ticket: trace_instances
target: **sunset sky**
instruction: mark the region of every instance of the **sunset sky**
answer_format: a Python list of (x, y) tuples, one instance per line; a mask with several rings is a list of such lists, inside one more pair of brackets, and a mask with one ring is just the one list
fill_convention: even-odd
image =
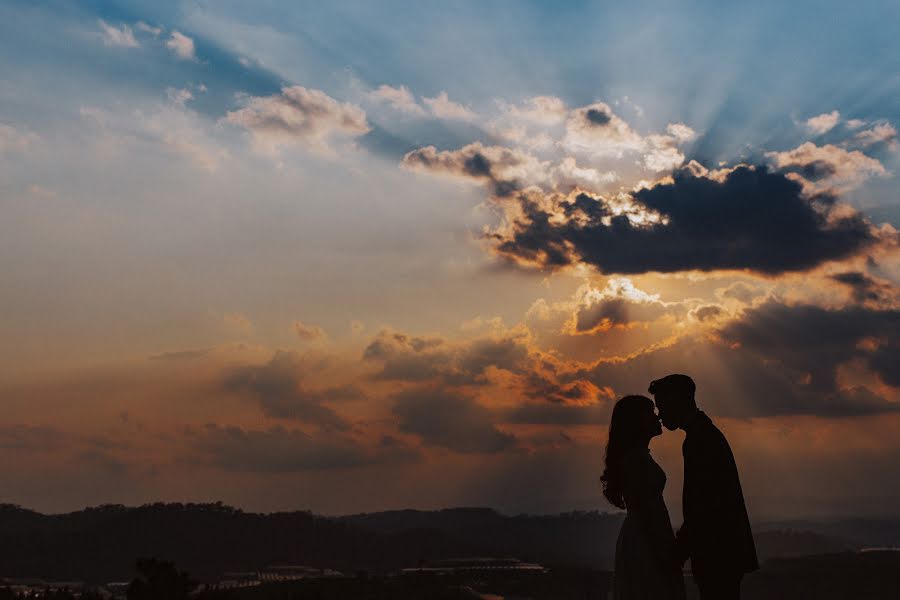
[[(888, 2), (287, 2), (6, 2), (0, 9), (0, 501), (60, 512), (97, 504), (218, 500), (250, 510), (306, 509), (331, 514), (411, 507), (490, 506), (509, 513), (611, 508), (598, 485), (610, 408), (622, 394), (645, 393), (650, 380), (678, 371), (696, 379), (698, 402), (728, 436), (737, 459), (751, 518), (895, 513), (900, 497), (900, 140), (900, 4)], [(676, 525), (680, 520), (682, 432), (667, 432), (650, 447), (669, 477), (666, 495)]]

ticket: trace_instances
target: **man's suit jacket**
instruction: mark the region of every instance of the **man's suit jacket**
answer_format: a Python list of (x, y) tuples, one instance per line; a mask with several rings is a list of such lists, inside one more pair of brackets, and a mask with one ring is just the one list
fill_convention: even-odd
[(730, 446), (722, 433), (703, 412), (699, 412), (686, 429), (686, 437), (683, 445), (684, 469), (683, 506), (684, 522), (677, 536), (677, 545), (682, 555), (690, 558), (695, 579), (738, 577), (759, 568), (756, 552), (736, 465)]

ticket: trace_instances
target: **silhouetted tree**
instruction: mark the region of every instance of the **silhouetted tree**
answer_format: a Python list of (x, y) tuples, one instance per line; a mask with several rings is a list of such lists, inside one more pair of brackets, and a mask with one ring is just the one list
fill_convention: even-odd
[(130, 582), (127, 591), (127, 600), (187, 600), (191, 587), (190, 577), (186, 572), (177, 570), (173, 562), (159, 560), (155, 558), (137, 559), (136, 565), (139, 575)]

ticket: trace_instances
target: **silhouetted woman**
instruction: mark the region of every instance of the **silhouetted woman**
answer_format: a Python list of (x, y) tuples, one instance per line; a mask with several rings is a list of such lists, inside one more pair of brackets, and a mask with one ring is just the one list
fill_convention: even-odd
[(605, 497), (614, 505), (628, 511), (617, 540), (613, 589), (614, 600), (684, 600), (685, 590), (680, 564), (676, 559), (674, 534), (662, 494), (666, 481), (665, 473), (651, 457), (649, 449), (650, 440), (661, 433), (660, 423), (654, 411), (653, 401), (643, 396), (633, 395), (624, 397), (615, 404), (611, 417), (605, 467), (601, 480)]

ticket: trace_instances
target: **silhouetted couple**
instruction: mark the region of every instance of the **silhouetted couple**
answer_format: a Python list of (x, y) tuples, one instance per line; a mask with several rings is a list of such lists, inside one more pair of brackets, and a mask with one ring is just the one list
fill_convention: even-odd
[[(739, 599), (741, 578), (759, 567), (736, 465), (729, 444), (721, 432), (695, 403), (695, 384), (689, 376), (674, 374), (652, 382), (648, 391), (655, 396), (656, 414), (653, 401), (646, 397), (635, 395), (623, 397), (615, 404), (610, 423), (605, 470), (601, 479), (606, 497), (613, 505), (628, 510), (616, 545), (614, 596), (615, 600), (654, 600), (685, 599), (682, 565), (690, 558), (693, 577), (703, 600)], [(662, 495), (666, 475), (649, 454), (649, 441), (663, 432), (659, 421), (669, 430), (682, 429), (687, 433), (684, 442), (683, 524), (675, 535)]]

